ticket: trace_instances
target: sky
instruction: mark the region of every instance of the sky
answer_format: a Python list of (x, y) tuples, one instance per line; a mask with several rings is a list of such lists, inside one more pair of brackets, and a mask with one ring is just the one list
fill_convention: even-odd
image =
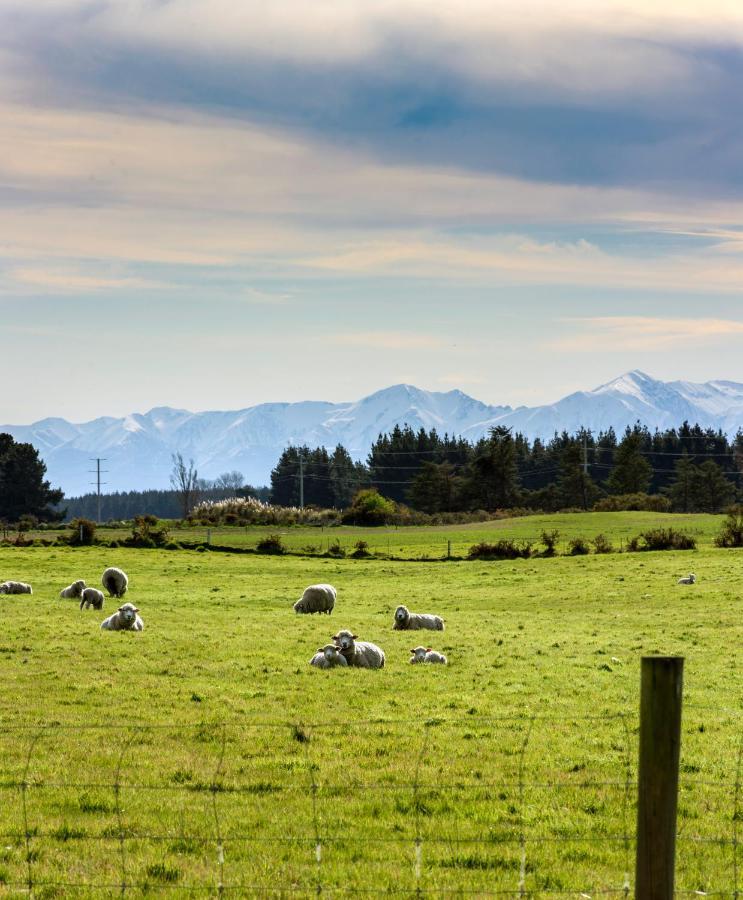
[(434, 391), (457, 388), (491, 404), (542, 404), (637, 368), (663, 379), (743, 381), (743, 117), (743, 6), (733, 0), (641, 0), (458, 0), (270, 0), (0, 0), (0, 329), (5, 387), (0, 400), (0, 421), (21, 425), (49, 415), (79, 421), (166, 405), (196, 410), (239, 408), (266, 401), (351, 400), (401, 381)]

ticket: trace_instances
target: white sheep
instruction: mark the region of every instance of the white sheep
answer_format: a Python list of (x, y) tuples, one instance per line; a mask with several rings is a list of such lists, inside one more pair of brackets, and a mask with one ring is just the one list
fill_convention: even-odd
[(81, 597), (80, 606), (80, 610), (91, 608), (98, 610), (102, 610), (104, 603), (104, 595), (102, 591), (92, 587), (88, 587), (83, 590)]
[(104, 572), (102, 576), (102, 584), (111, 597), (122, 598), (127, 591), (128, 585), (128, 576), (121, 570), (114, 567), (109, 567)]
[(444, 623), (442, 618), (436, 615), (431, 614), (411, 613), (406, 606), (402, 605), (397, 607), (394, 618), (393, 630), (421, 630), (425, 629), (443, 631), (444, 629)]
[(64, 589), (60, 591), (59, 597), (62, 599), (77, 599), (81, 596), (86, 587), (86, 584), (84, 580), (77, 580)]
[(385, 655), (383, 650), (373, 643), (366, 641), (358, 641), (356, 635), (347, 630), (342, 630), (332, 638), (345, 658), (349, 666), (373, 669), (379, 669), (385, 666)]
[(294, 604), (293, 608), (296, 613), (305, 613), (309, 614), (320, 613), (330, 614), (334, 607), (337, 594), (336, 590), (332, 585), (326, 584), (317, 584), (309, 586), (304, 590), (301, 598)]
[(26, 583), (11, 581), (4, 581), (0, 586), (0, 594), (32, 594), (33, 592), (31, 585)]
[(328, 644), (320, 648), (310, 661), (310, 665), (323, 669), (328, 669), (336, 667), (347, 667), (348, 663), (346, 659), (335, 644)]
[(694, 573), (690, 573), (688, 576), (680, 578), (677, 582), (680, 586), (681, 584), (686, 585), (692, 585), (696, 582), (696, 577)]
[(430, 648), (419, 646), (410, 651), (413, 657), (408, 661), (412, 664), (427, 663), (437, 663), (446, 665), (448, 662), (445, 655)]
[(100, 628), (106, 630), (120, 630), (143, 631), (144, 627), (143, 621), (138, 614), (140, 610), (131, 603), (124, 603), (117, 611), (102, 622)]

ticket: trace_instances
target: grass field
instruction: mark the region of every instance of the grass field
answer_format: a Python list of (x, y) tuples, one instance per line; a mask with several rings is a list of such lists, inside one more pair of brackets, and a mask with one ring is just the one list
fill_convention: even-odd
[[(732, 843), (738, 823), (743, 672), (738, 668), (743, 554), (707, 546), (720, 523), (693, 516), (705, 539), (696, 553), (623, 554), (496, 563), (406, 563), (94, 548), (0, 548), (0, 576), (33, 582), (35, 595), (1, 597), (0, 654), (0, 891), (22, 891), (32, 882), (35, 897), (120, 895), (122, 880), (133, 897), (197, 891), (215, 895), (220, 881), (236, 896), (299, 896), (327, 892), (517, 893), (524, 859), (524, 890), (533, 894), (619, 890), (633, 870), (636, 735), (640, 656), (651, 652), (686, 656), (677, 890), (733, 893), (741, 862)], [(100, 613), (79, 611), (75, 602), (55, 599), (60, 588), (79, 576), (94, 585), (110, 563), (126, 569), (146, 626), (143, 634), (102, 633)], [(343, 626), (384, 647), (388, 658), (384, 670), (317, 671), (306, 665), (313, 651)], [(449, 656), (449, 667), (410, 667), (407, 658), (420, 635), (390, 630), (396, 603), (445, 616), (447, 629), (428, 638)], [(296, 617), (290, 607), (306, 584), (329, 580), (339, 591), (333, 616)], [(624, 514), (605, 514), (582, 534), (621, 533)], [(427, 530), (405, 533), (405, 547), (437, 540)], [(699, 584), (678, 588), (676, 579), (692, 569)], [(567, 533), (572, 521), (550, 516), (549, 524)], [(531, 518), (503, 527), (541, 529)]]
[[(209, 540), (215, 545), (253, 549), (262, 538), (270, 534), (280, 534), (282, 541), (289, 551), (310, 555), (324, 553), (330, 545), (336, 542), (350, 553), (358, 540), (368, 542), (370, 551), (381, 555), (402, 558), (440, 558), (446, 556), (450, 543), (452, 557), (465, 557), (473, 544), (507, 538), (539, 544), (542, 531), (558, 529), (560, 536), (558, 547), (563, 552), (571, 538), (580, 536), (590, 540), (601, 532), (610, 536), (617, 549), (621, 549), (628, 539), (647, 529), (657, 527), (672, 527), (696, 536), (699, 547), (711, 546), (725, 516), (708, 514), (668, 514), (634, 511), (618, 513), (570, 513), (528, 516), (452, 526), (365, 528), (344, 526), (324, 528), (305, 526), (292, 527), (234, 526), (207, 527), (172, 525), (170, 533), (174, 541), (203, 542)], [(103, 528), (98, 532), (103, 539), (124, 539), (132, 533), (128, 528)], [(52, 537), (58, 532), (37, 532), (30, 537)]]

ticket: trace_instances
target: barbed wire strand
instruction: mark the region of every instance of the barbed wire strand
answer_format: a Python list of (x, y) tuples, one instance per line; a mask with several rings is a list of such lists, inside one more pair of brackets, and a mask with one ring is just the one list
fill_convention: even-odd
[(734, 794), (734, 803), (733, 820), (732, 839), (734, 892), (733, 895), (734, 900), (738, 900), (739, 893), (738, 886), (738, 823), (741, 816), (740, 803), (741, 779), (741, 775), (743, 759), (743, 736), (739, 744), (736, 767), (736, 776)]
[(217, 842), (217, 860), (218, 874), (217, 895), (222, 898), (224, 891), (224, 844), (217, 801), (217, 794), (221, 788), (219, 782), (226, 751), (226, 724), (222, 723), (220, 751), (216, 768), (213, 776), (211, 788), (212, 810), (215, 826), (215, 831)]
[(133, 729), (127, 740), (123, 744), (118, 757), (115, 772), (114, 788), (115, 806), (115, 811), (117, 819), (120, 868), (121, 873), (120, 892), (122, 897), (126, 896), (127, 884), (126, 851), (126, 837), (123, 822), (123, 816), (120, 799), (121, 785), (121, 773), (124, 758), (129, 748), (135, 739), (137, 731)]
[(526, 733), (520, 749), (518, 775), (519, 805), (519, 823), (520, 835), (519, 839), (520, 849), (520, 859), (518, 892), (521, 897), (525, 896), (526, 864), (526, 836), (524, 807), (525, 809), (525, 791), (524, 774), (526, 753), (534, 725), (535, 717), (531, 716)]
[(43, 725), (33, 737), (29, 745), (21, 786), (22, 807), (27, 877), (26, 887), (30, 898), (34, 897), (34, 887), (31, 846), (31, 835), (29, 827), (27, 800), (28, 778), (32, 757), (35, 749), (46, 729)]
[(620, 718), (625, 734), (624, 756), (625, 780), (622, 805), (623, 830), (625, 863), (624, 882), (623, 887), (625, 900), (629, 900), (631, 859), (630, 851), (631, 845), (631, 840), (629, 832), (629, 812), (631, 801), (632, 777), (632, 749), (630, 728), (625, 715)]

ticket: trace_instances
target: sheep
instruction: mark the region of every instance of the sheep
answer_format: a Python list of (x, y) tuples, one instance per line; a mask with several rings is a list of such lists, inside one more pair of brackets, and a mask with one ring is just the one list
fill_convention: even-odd
[(677, 582), (677, 584), (682, 585), (692, 585), (696, 582), (696, 577), (694, 573), (690, 573), (688, 576), (680, 578)]
[(403, 605), (397, 607), (394, 616), (393, 630), (420, 630), (424, 629), (444, 631), (444, 623), (442, 618), (438, 616), (430, 614), (412, 613)]
[(104, 603), (104, 593), (96, 588), (88, 587), (83, 590), (81, 597), (80, 606), (80, 610), (91, 608), (91, 607), (96, 610), (102, 610)]
[(102, 576), (102, 582), (103, 586), (108, 592), (111, 597), (122, 598), (127, 591), (128, 585), (128, 576), (121, 570), (114, 567), (109, 567), (104, 572)]
[(60, 599), (76, 599), (80, 597), (85, 589), (86, 585), (84, 580), (77, 580), (62, 590), (61, 590), (59, 595)]
[(410, 651), (413, 657), (408, 661), (412, 664), (425, 663), (431, 663), (448, 664), (447, 657), (443, 654), (429, 648), (418, 646)]
[(328, 669), (336, 667), (347, 667), (348, 663), (346, 659), (335, 644), (328, 644), (320, 648), (310, 661), (310, 665), (323, 669)]
[(13, 581), (4, 581), (0, 586), (0, 594), (32, 594), (33, 592), (31, 585), (26, 583)]
[(332, 585), (326, 584), (316, 584), (308, 587), (304, 590), (301, 598), (294, 604), (293, 608), (296, 613), (304, 613), (308, 614), (321, 613), (330, 614), (334, 607), (337, 594), (335, 589)]
[(365, 641), (357, 641), (357, 636), (347, 630), (343, 630), (334, 635), (333, 639), (349, 666), (372, 669), (379, 669), (385, 666), (385, 655), (383, 650), (375, 644)]
[(100, 627), (104, 630), (120, 630), (143, 631), (144, 627), (143, 621), (138, 614), (139, 609), (130, 603), (124, 603), (117, 611), (102, 622)]

